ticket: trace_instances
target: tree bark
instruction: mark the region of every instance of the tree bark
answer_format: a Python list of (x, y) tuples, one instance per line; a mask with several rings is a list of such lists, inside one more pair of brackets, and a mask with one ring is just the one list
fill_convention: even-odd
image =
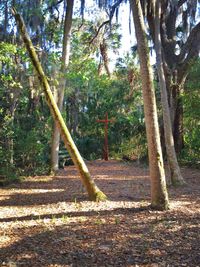
[(184, 146), (183, 129), (183, 105), (181, 97), (181, 95), (183, 91), (183, 87), (178, 84), (179, 83), (172, 85), (170, 91), (171, 95), (170, 100), (171, 98), (171, 106), (172, 124), (173, 134), (175, 146), (176, 153), (178, 153), (179, 154)]
[(158, 0), (156, 1), (155, 24), (155, 43), (156, 59), (158, 72), (159, 82), (161, 93), (161, 98), (163, 115), (164, 129), (165, 141), (167, 156), (170, 172), (170, 176), (172, 184), (176, 185), (179, 184), (184, 184), (184, 180), (181, 174), (180, 168), (179, 167), (175, 150), (171, 123), (170, 112), (167, 93), (165, 78), (163, 66), (162, 53), (162, 48), (160, 34), (160, 10), (161, 12), (160, 5), (160, 1)]
[(98, 76), (100, 77), (102, 75), (103, 69), (103, 64), (101, 58), (98, 66)]
[(69, 97), (68, 95), (67, 112), (66, 114), (68, 118), (68, 124), (67, 124), (70, 131), (73, 136), (77, 136), (78, 132), (78, 128), (79, 112), (79, 105), (77, 101), (78, 97), (78, 91), (76, 88), (75, 90)]
[(137, 41), (138, 45), (138, 49), (140, 64), (140, 71), (142, 78), (142, 89), (144, 105), (145, 120), (147, 137), (148, 147), (149, 163), (151, 182), (151, 204), (153, 208), (158, 209), (165, 210), (169, 208), (168, 194), (167, 192), (165, 176), (162, 153), (161, 149), (159, 131), (157, 113), (154, 88), (153, 85), (153, 80), (152, 69), (150, 65), (149, 53), (147, 44), (147, 40), (145, 30), (144, 20), (142, 12), (141, 5), (139, 0), (130, 0), (130, 4), (133, 15), (134, 22)]
[[(167, 84), (167, 90), (169, 98), (169, 105), (171, 114), (172, 122), (172, 128), (174, 139), (175, 148), (178, 153), (180, 152), (184, 145), (183, 140), (183, 125), (182, 121), (183, 113), (183, 108), (180, 93), (184, 88), (184, 83), (188, 73), (193, 61), (197, 59), (199, 55), (200, 47), (200, 22), (197, 23), (190, 31), (189, 35), (184, 38), (182, 36), (181, 44), (179, 38), (177, 38), (177, 27), (179, 23), (181, 16), (180, 12), (184, 12), (188, 20), (191, 13), (195, 15), (195, 9), (189, 1), (173, 1), (173, 5), (169, 5), (169, 1), (162, 1), (161, 10), (161, 38), (163, 53), (163, 59), (165, 66), (164, 73), (165, 71), (165, 80)], [(147, 17), (150, 33), (153, 40), (155, 42), (154, 14), (152, 11), (152, 6), (155, 1), (147, 1)], [(179, 47), (180, 52), (178, 56), (176, 53), (177, 51), (176, 46), (180, 46)], [(185, 5), (184, 9), (181, 7)]]
[[(63, 108), (63, 104), (65, 88), (66, 84), (66, 79), (64, 76), (64, 74), (67, 68), (69, 63), (70, 43), (71, 32), (72, 20), (73, 10), (74, 0), (67, 0), (66, 12), (65, 16), (64, 27), (63, 42), (62, 57), (61, 76), (60, 83), (57, 95), (58, 100), (57, 101), (58, 107), (61, 112), (62, 112)], [(54, 172), (58, 170), (59, 168), (59, 151), (60, 137), (60, 133), (56, 123), (54, 123), (53, 130), (52, 138), (51, 151), (51, 170)]]
[(106, 196), (97, 186), (91, 176), (88, 169), (71, 137), (71, 136), (55, 101), (54, 97), (52, 93), (47, 79), (45, 75), (34, 48), (26, 29), (25, 25), (21, 16), (17, 13), (15, 9), (12, 9), (12, 12), (18, 25), (21, 35), (33, 65), (38, 75), (41, 84), (44, 90), (49, 107), (52, 115), (56, 124), (59, 129), (63, 139), (65, 145), (75, 165), (80, 174), (81, 179), (88, 193), (90, 200), (94, 200), (96, 201), (101, 200), (105, 200)]
[(104, 65), (106, 72), (109, 78), (111, 77), (111, 72), (109, 67), (109, 63), (108, 50), (107, 46), (106, 41), (104, 38), (103, 40), (100, 44), (100, 50)]
[(4, 18), (4, 32), (3, 30), (4, 40), (8, 39), (7, 38), (7, 33), (8, 19), (8, 1), (5, 2)]
[(166, 84), (166, 88), (168, 96), (168, 103), (170, 111), (171, 123), (174, 142), (175, 150), (177, 154), (179, 154), (184, 146), (184, 140), (183, 135), (184, 137), (183, 124), (183, 105), (181, 96), (184, 90), (184, 85), (186, 77), (179, 77), (181, 76), (177, 70), (175, 70), (171, 73), (172, 72), (169, 73), (165, 68), (164, 70), (165, 80)]

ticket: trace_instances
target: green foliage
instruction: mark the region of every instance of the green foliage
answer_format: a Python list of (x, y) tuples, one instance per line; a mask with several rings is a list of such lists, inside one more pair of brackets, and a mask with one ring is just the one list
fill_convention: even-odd
[[(30, 5), (24, 2), (25, 6), (22, 10), (23, 0), (17, 7), (23, 11), (24, 18), (30, 29), (31, 37), (47, 74), (51, 85), (59, 87), (60, 75), (68, 80), (65, 95), (63, 116), (81, 153), (85, 159), (91, 160), (102, 157), (104, 138), (104, 125), (95, 120), (104, 118), (107, 111), (110, 119), (114, 120), (109, 125), (109, 148), (110, 156), (118, 158), (139, 159), (147, 157), (147, 149), (140, 76), (137, 65), (137, 60), (135, 51), (126, 55), (118, 60), (111, 78), (107, 78), (106, 73), (98, 77), (99, 57), (100, 59), (99, 44), (104, 38), (109, 49), (116, 52), (120, 45), (120, 36), (118, 32), (119, 24), (112, 25), (112, 32), (108, 24), (99, 34), (95, 41), (91, 42), (102, 22), (98, 19), (94, 22), (84, 21), (83, 25), (81, 19), (75, 19), (72, 37), (70, 64), (66, 72), (59, 73), (61, 65), (61, 53), (63, 22), (63, 9), (53, 1), (34, 2)], [(50, 149), (52, 126), (52, 120), (45, 102), (44, 97), (40, 91), (36, 76), (25, 52), (24, 48), (12, 43), (10, 38), (10, 43), (0, 41), (0, 176), (5, 176), (9, 180), (15, 180), (20, 175), (32, 175), (43, 174), (49, 170)], [(182, 156), (183, 162), (199, 162), (200, 149), (199, 100), (199, 62), (194, 67), (189, 77), (186, 90), (183, 96), (184, 108), (184, 130), (185, 146)], [(29, 77), (34, 78), (32, 93), (29, 82)]]
[[(66, 93), (67, 115), (67, 123), (72, 133), (76, 138), (76, 143), (82, 155), (87, 159), (101, 158), (103, 154), (104, 134), (104, 125), (96, 122), (97, 119), (103, 119), (108, 111), (109, 118), (114, 120), (109, 125), (109, 147), (111, 156), (121, 158), (125, 155), (131, 158), (139, 158), (145, 156), (147, 153), (145, 133), (144, 118), (140, 85), (139, 71), (134, 64), (135, 56), (127, 55), (126, 59), (120, 61), (112, 78), (108, 78), (106, 75), (98, 76), (98, 66), (94, 59), (90, 57), (86, 57), (84, 48), (77, 46), (77, 39), (75, 39), (75, 50), (71, 59), (73, 63), (70, 64), (67, 76), (68, 84)], [(131, 86), (128, 78), (129, 68), (133, 74), (134, 84)], [(77, 117), (77, 128), (72, 125), (75, 120), (75, 114)]]
[(15, 133), (18, 137), (19, 138), (15, 140), (16, 143), (15, 148), (16, 154), (15, 152), (15, 157), (16, 163), (19, 169), (21, 174), (26, 175), (39, 175), (48, 172), (49, 170), (48, 161), (49, 163), (49, 151), (48, 146), (45, 144), (48, 143), (48, 140), (45, 140), (44, 135), (42, 138), (41, 135), (41, 131), (38, 126), (38, 128), (36, 129), (32, 129), (28, 131), (24, 131), (17, 129), (20, 131)]
[(93, 160), (97, 158), (101, 158), (102, 156), (102, 145), (103, 141), (102, 138), (96, 139), (98, 138), (94, 135), (90, 136), (87, 136), (79, 137), (76, 142), (76, 144), (81, 154), (85, 159), (89, 160)]
[[(30, 29), (30, 34), (46, 72), (49, 77), (50, 84), (58, 87), (61, 75), (67, 79), (67, 86), (65, 95), (63, 116), (66, 120), (71, 132), (82, 155), (87, 159), (95, 159), (101, 157), (104, 139), (104, 125), (96, 123), (97, 119), (104, 118), (106, 111), (114, 121), (109, 127), (109, 135), (110, 153), (121, 157), (125, 154), (135, 154), (142, 155), (146, 149), (146, 141), (144, 137), (144, 117), (142, 108), (139, 75), (134, 63), (134, 56), (128, 55), (117, 67), (113, 76), (110, 80), (106, 75), (98, 76), (99, 44), (105, 38), (108, 48), (116, 52), (120, 45), (120, 36), (118, 32), (119, 24), (112, 25), (112, 32), (108, 24), (100, 33), (98, 37), (88, 46), (102, 22), (98, 18), (95, 23), (86, 20), (84, 25), (77, 31), (82, 22), (79, 18), (74, 21), (72, 45), (72, 54), (69, 67), (65, 73), (59, 73), (61, 63), (62, 25), (63, 21), (57, 11), (59, 6), (54, 10), (54, 1), (45, 1), (41, 4), (33, 3), (23, 9), (23, 16)], [(4, 165), (15, 169), (16, 173), (23, 175), (29, 175), (40, 174), (48, 171), (52, 125), (52, 120), (39, 88), (38, 83), (24, 48), (8, 43), (1, 43), (0, 58), (1, 65), (0, 73), (1, 77), (0, 98), (1, 105), (0, 114), (1, 123), (0, 156)], [(130, 86), (128, 78), (129, 69), (133, 71), (134, 75), (135, 89)], [(33, 88), (31, 88), (29, 78), (33, 79)], [(16, 7), (22, 11), (21, 3)], [(137, 148), (141, 147), (140, 153)]]
[[(47, 161), (48, 139), (45, 138), (45, 115), (49, 116), (48, 112), (41, 113), (41, 102), (38, 102), (37, 110), (33, 102), (37, 100), (37, 95), (32, 100), (29, 93), (28, 78), (24, 72), (24, 65), (27, 61), (27, 57), (23, 49), (11, 44), (2, 42), (0, 45), (0, 61), (1, 65), (0, 74), (0, 150), (0, 175), (3, 179), (5, 183), (18, 180), (19, 175), (26, 175), (43, 173), (47, 171), (48, 165)], [(27, 71), (31, 73), (31, 67)], [(16, 64), (19, 63), (20, 67)]]
[[(17, 171), (16, 167), (11, 164), (6, 164), (2, 166), (1, 165), (0, 172), (0, 186), (3, 185), (3, 186), (11, 183), (18, 182), (21, 180), (18, 172)], [(1, 159), (1, 154), (0, 157)]]
[(192, 69), (189, 74), (186, 84), (185, 91), (182, 97), (184, 106), (184, 140), (185, 146), (182, 152), (181, 159), (184, 163), (197, 166), (200, 166), (200, 124), (200, 96), (199, 92), (200, 84), (199, 76), (200, 66), (200, 61), (198, 60), (194, 65)]
[(11, 43), (1, 42), (0, 45), (0, 59), (1, 63), (6, 63), (13, 66), (14, 64), (12, 58), (11, 59), (10, 55), (15, 55), (17, 51), (17, 49), (16, 45), (10, 44)]

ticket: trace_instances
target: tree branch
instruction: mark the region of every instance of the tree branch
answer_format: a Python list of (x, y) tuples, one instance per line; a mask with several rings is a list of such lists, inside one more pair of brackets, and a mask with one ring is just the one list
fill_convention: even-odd
[(189, 35), (186, 42), (185, 43), (182, 48), (179, 57), (178, 55), (178, 60), (181, 65), (181, 63), (185, 64), (187, 60), (188, 61), (194, 57), (197, 57), (199, 53), (200, 49), (200, 21), (192, 30)]
[(91, 39), (91, 40), (87, 43), (92, 44), (95, 39), (96, 37), (97, 39), (97, 35), (98, 36), (100, 31), (106, 24), (110, 23), (110, 20), (106, 20), (108, 21), (104, 21), (99, 27), (96, 33)]
[(51, 6), (47, 7), (46, 11), (47, 10), (55, 8), (53, 7), (58, 7), (56, 6), (63, 2), (63, 0), (59, 0), (57, 3), (53, 3)]
[(179, 0), (178, 3), (178, 8), (179, 8), (188, 0)]
[(110, 17), (110, 21), (111, 21), (114, 15), (116, 8), (124, 1), (122, 0), (118, 0), (111, 8)]
[(72, 35), (77, 32), (79, 32), (84, 25), (83, 21), (80, 25), (78, 25), (77, 29), (76, 29), (72, 31)]
[(103, 27), (107, 24), (110, 24), (114, 15), (116, 8), (124, 1), (122, 0), (118, 0), (113, 6), (112, 5), (110, 9), (109, 20), (103, 22), (99, 27), (96, 33), (92, 39), (87, 43), (91, 44), (92, 44), (92, 43), (97, 37), (99, 33), (102, 28)]

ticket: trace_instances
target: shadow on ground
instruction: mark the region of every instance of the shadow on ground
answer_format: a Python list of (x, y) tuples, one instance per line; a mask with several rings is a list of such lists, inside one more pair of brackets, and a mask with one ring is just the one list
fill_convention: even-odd
[(177, 267), (182, 266), (195, 267), (199, 266), (200, 259), (199, 242), (199, 232), (200, 210), (199, 199), (200, 185), (199, 181), (200, 173), (196, 170), (183, 169), (183, 173), (188, 186), (169, 188), (170, 196), (174, 203), (178, 202), (177, 208), (164, 212), (152, 211), (148, 205), (150, 198), (150, 181), (147, 169), (117, 162), (98, 162), (88, 164), (98, 186), (108, 195), (110, 201), (103, 203), (94, 203), (87, 201), (87, 195), (82, 189), (81, 183), (74, 168), (70, 166), (58, 173), (56, 177), (31, 177), (22, 183), (14, 186), (10, 186), (1, 190), (1, 198), (0, 205), (3, 211), (0, 221), (0, 237), (2, 241), (2, 247), (0, 253), (0, 266), (73, 266), (86, 266), (90, 267), (119, 266), (152, 266)]
[[(175, 215), (164, 213), (161, 218), (155, 218), (154, 213), (148, 213), (147, 209), (141, 210), (137, 210), (130, 210), (122, 215), (117, 223), (110, 218), (122, 211), (117, 210), (110, 214), (103, 212), (98, 214), (98, 216), (89, 221), (64, 224), (61, 226), (54, 226), (53, 230), (42, 228), (36, 228), (29, 234), (26, 229), (20, 229), (18, 234), (26, 232), (26, 236), (24, 236), (18, 241), (8, 246), (1, 249), (0, 256), (2, 266), (7, 264), (14, 263), (18, 266), (119, 266), (174, 266), (198, 266), (200, 259), (197, 236), (198, 230), (198, 217), (194, 218)], [(93, 216), (93, 213), (86, 213), (85, 216)], [(96, 222), (100, 219), (102, 223)]]

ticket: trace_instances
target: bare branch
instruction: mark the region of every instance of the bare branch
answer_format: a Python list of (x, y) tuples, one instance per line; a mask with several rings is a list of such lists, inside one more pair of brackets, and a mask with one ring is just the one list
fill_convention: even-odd
[(107, 24), (110, 24), (111, 22), (117, 7), (124, 1), (122, 0), (118, 0), (114, 5), (110, 7), (110, 9), (109, 20), (105, 21), (101, 24), (93, 38), (87, 43), (91, 44), (92, 44), (92, 43), (95, 39), (96, 38), (97, 38), (99, 33), (102, 28), (103, 27)]
[(97, 39), (97, 35), (98, 36), (100, 31), (105, 25), (110, 23), (110, 20), (106, 20), (108, 21), (104, 21), (99, 27), (96, 33), (88, 43), (91, 44), (92, 44), (95, 39), (96, 37)]
[(188, 0), (179, 0), (178, 3), (178, 8), (179, 8)]
[(178, 57), (179, 61), (178, 72), (179, 70), (179, 80), (181, 81), (185, 79), (187, 75), (188, 71), (191, 66), (191, 65), (198, 57), (200, 49), (200, 21), (193, 29), (190, 34), (183, 48), (183, 49)]
[(122, 0), (118, 0), (111, 8), (110, 17), (110, 21), (111, 21), (114, 15), (116, 8), (124, 1)]
[(46, 10), (52, 9), (56, 7), (61, 3), (64, 1), (62, 0), (60, 0), (56, 3), (55, 3), (48, 7), (47, 8)]
[(73, 32), (72, 30), (72, 36), (75, 32), (79, 32), (84, 25), (84, 24), (83, 20), (82, 22), (77, 28), (77, 30), (76, 28)]
[(190, 60), (189, 57), (194, 57), (198, 56), (200, 49), (200, 21), (192, 30), (189, 35), (188, 39), (187, 40), (183, 46), (181, 50), (181, 52), (179, 56), (178, 57), (178, 61), (181, 63), (188, 58), (187, 60)]

